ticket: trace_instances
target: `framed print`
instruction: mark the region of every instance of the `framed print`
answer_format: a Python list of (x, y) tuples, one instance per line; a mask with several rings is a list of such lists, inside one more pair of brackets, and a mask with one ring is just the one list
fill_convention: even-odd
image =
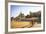
[(29, 32), (33, 31), (31, 32), (36, 31), (42, 31), (44, 29), (43, 25), (44, 27), (43, 23), (44, 25), (44, 3), (40, 3), (30, 2), (8, 2), (8, 32), (27, 32), (31, 31)]

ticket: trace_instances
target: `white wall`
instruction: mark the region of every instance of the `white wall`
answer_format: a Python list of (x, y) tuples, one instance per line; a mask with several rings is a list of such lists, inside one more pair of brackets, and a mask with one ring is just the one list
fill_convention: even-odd
[[(5, 9), (4, 9), (5, 7), (4, 8), (5, 0), (0, 0), (0, 34), (4, 34), (5, 31)], [(46, 34), (46, 31), (45, 32), (16, 33), (16, 34)], [(46, 0), (20, 0), (21, 1), (43, 2), (46, 3)], [(46, 17), (46, 11), (45, 11), (45, 17)], [(45, 28), (46, 28), (46, 25), (45, 25)], [(46, 20), (46, 18), (45, 19)], [(45, 7), (46, 8), (46, 7)], [(46, 23), (45, 24), (46, 24)], [(46, 29), (45, 30), (46, 30)], [(15, 34), (15, 33), (14, 34)]]
[(4, 19), (5, 14), (4, 16), (5, 12), (4, 9), (5, 11), (4, 2), (6, 0), (0, 0), (0, 34), (4, 34), (4, 29), (5, 31), (4, 27), (5, 29), (5, 23), (4, 21), (5, 17)]

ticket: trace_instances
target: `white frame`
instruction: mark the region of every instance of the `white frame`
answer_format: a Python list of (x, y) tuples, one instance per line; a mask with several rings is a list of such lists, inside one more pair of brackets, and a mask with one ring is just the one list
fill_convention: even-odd
[[(24, 31), (32, 31), (39, 30), (43, 30), (43, 4), (27, 4), (19, 3), (15, 3), (9, 2), (8, 5), (8, 32), (13, 32)], [(11, 29), (10, 26), (11, 28), (10, 23), (10, 6), (13, 5), (28, 5), (37, 6), (41, 6), (41, 28), (21, 28)]]

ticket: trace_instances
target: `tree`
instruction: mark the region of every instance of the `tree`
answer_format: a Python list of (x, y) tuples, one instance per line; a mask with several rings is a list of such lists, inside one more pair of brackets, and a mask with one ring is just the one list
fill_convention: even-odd
[(28, 15), (24, 17), (28, 18), (31, 16)]
[(15, 17), (11, 17), (11, 22), (14, 18)]
[(25, 17), (23, 13), (21, 11), (18, 17), (22, 18)]
[(34, 12), (32, 16), (34, 17), (37, 17), (37, 14), (35, 13)]
[(16, 21), (20, 20), (25, 17), (23, 13), (21, 11), (20, 13), (15, 19)]
[(33, 14), (30, 10), (30, 17), (34, 16), (33, 15)]
[(39, 11), (38, 14), (39, 21), (41, 24), (41, 11)]

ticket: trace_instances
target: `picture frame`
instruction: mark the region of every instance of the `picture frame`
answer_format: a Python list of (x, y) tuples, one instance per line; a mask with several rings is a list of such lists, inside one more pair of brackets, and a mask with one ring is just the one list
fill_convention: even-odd
[[(46, 28), (44, 27), (45, 21), (44, 21), (45, 19), (44, 17), (45, 17), (45, 4), (44, 3), (38, 3), (38, 2), (20, 2), (20, 1), (15, 1), (15, 2), (14, 1), (8, 2), (8, 32), (17, 32), (18, 33), (18, 32), (37, 32), (38, 31), (39, 32), (39, 31), (44, 31), (44, 28)], [(37, 5), (42, 5), (42, 10), (41, 10), (43, 14), (42, 14), (42, 20), (41, 21), (42, 21), (41, 27), (42, 26), (42, 29), (41, 30), (36, 30), (37, 28), (36, 29), (34, 28), (34, 30), (32, 29), (30, 30), (30, 28), (28, 28), (27, 29), (25, 28), (25, 29), (24, 28), (22, 29), (20, 28), (20, 29), (18, 29), (16, 28), (16, 30), (14, 28), (13, 29), (10, 29), (10, 10), (11, 8), (9, 8), (11, 5), (28, 5), (29, 4), (30, 5), (30, 4), (36, 4), (35, 6), (37, 6)], [(19, 31), (16, 31), (19, 30)], [(18, 4), (17, 4), (18, 3)], [(20, 3), (20, 4), (19, 4)], [(34, 6), (34, 5), (33, 5)], [(39, 28), (38, 28), (39, 29)], [(21, 30), (21, 31), (20, 30)]]

